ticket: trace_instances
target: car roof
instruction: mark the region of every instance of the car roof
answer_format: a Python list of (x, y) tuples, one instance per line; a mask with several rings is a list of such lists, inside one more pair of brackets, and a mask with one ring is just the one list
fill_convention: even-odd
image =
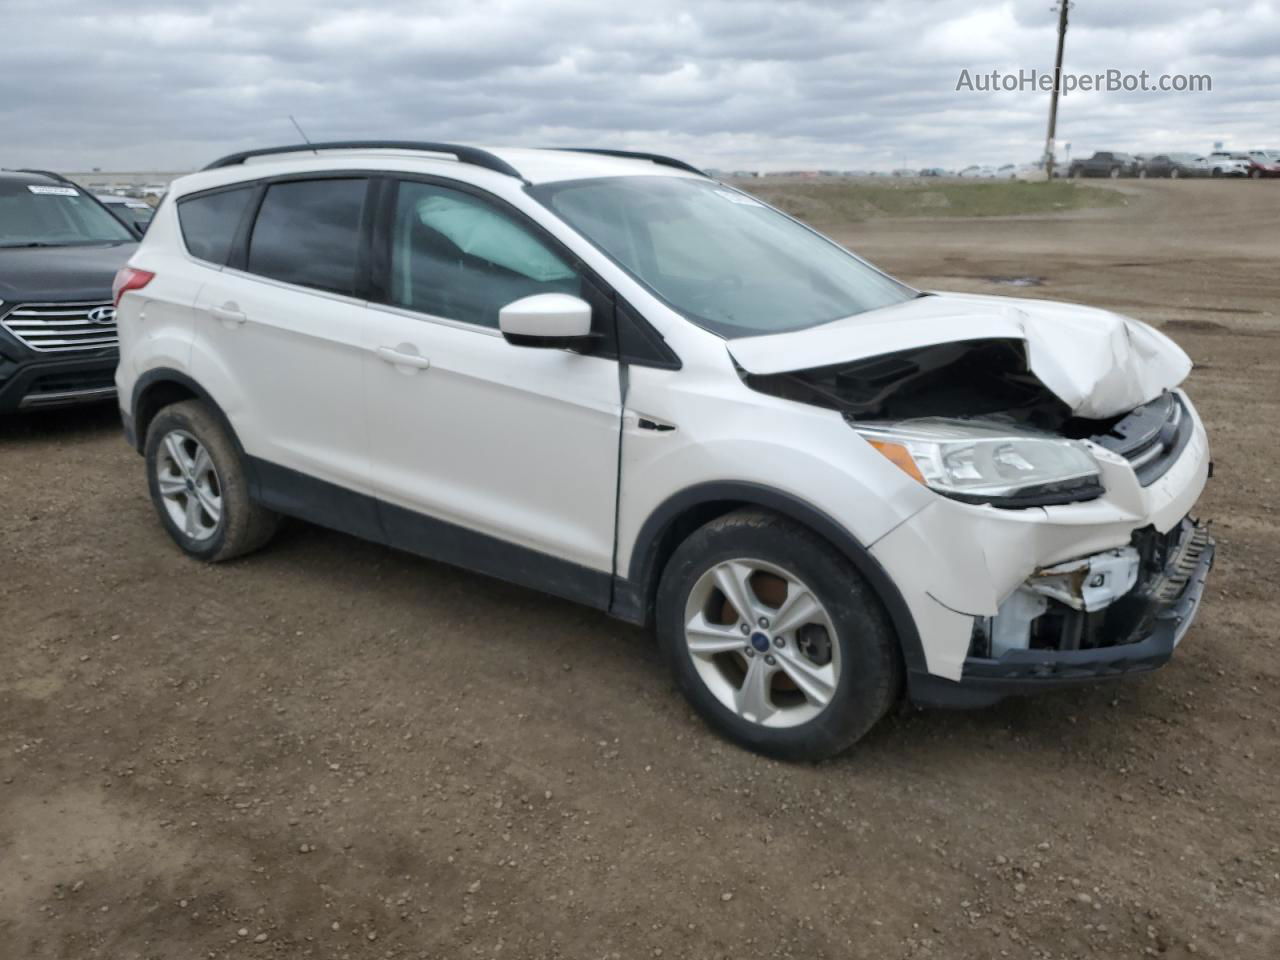
[(570, 149), (506, 147), (460, 147), (483, 157), (485, 162), (466, 161), (449, 153), (447, 144), (436, 150), (357, 146), (328, 148), (321, 144), (318, 152), (304, 144), (261, 155), (237, 154), (223, 159), (197, 173), (182, 178), (171, 185), (171, 191), (179, 195), (226, 184), (287, 174), (342, 170), (377, 170), (431, 173), (477, 183), (491, 182), (494, 177), (510, 182), (512, 172), (527, 184), (627, 176), (654, 176), (696, 178), (703, 176), (675, 160), (643, 154), (617, 156)]
[(59, 176), (41, 171), (17, 169), (0, 169), (0, 179), (14, 181), (20, 183), (53, 184), (65, 182)]

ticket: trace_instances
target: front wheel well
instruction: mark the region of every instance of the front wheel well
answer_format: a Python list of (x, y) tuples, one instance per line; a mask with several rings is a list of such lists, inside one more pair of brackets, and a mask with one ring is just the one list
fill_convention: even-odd
[[(654, 536), (637, 541), (629, 577), (639, 591), (643, 621), (646, 625), (652, 621), (659, 583), (669, 560), (681, 543), (707, 523), (739, 509), (755, 506), (747, 501), (730, 499), (719, 499), (698, 502), (683, 508), (668, 520)], [(652, 517), (646, 526), (653, 522)]]
[(927, 670), (919, 629), (898, 586), (871, 552), (828, 514), (789, 494), (762, 485), (742, 482), (712, 482), (677, 493), (656, 509), (645, 522), (637, 536), (625, 577), (620, 575), (615, 601), (622, 600), (616, 613), (639, 624), (651, 624), (659, 582), (665, 568), (676, 548), (692, 533), (710, 521), (740, 508), (768, 510), (804, 527), (831, 544), (850, 561), (867, 582), (887, 612), (896, 633), (906, 667), (910, 670)]

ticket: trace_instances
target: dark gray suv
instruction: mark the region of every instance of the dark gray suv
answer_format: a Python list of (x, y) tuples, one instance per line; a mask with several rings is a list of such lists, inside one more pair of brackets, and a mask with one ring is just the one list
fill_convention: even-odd
[(93, 195), (54, 173), (0, 170), (0, 413), (107, 399), (114, 396), (114, 370), (119, 356), (111, 285), (115, 274), (135, 251), (139, 233), (116, 218)]

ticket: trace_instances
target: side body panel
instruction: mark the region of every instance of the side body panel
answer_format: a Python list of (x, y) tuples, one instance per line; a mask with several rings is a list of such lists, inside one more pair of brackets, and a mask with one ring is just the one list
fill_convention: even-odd
[(365, 306), (359, 301), (264, 279), (226, 268), (210, 279), (200, 292), (191, 363), (192, 374), (219, 402), (249, 455), (349, 489), (369, 493), (368, 457), (362, 406), (361, 339)]
[[(611, 573), (620, 409), (617, 362), (563, 350), (520, 347), (507, 343), (497, 331), (430, 319), (398, 309), (368, 310), (364, 359), (368, 440), (377, 495), (386, 502), (602, 572)], [(398, 365), (386, 350), (421, 357), (428, 367)], [(392, 522), (387, 533), (395, 543), (397, 522)]]

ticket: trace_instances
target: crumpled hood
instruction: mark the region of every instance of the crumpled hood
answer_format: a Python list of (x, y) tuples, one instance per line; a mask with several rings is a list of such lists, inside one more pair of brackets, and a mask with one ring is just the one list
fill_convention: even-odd
[(764, 375), (820, 367), (941, 343), (986, 339), (1020, 339), (1026, 343), (1030, 370), (1078, 416), (1096, 420), (1124, 413), (1179, 385), (1191, 371), (1191, 359), (1173, 341), (1145, 323), (1102, 310), (1058, 302), (1003, 297), (939, 293), (796, 332), (730, 340), (727, 345), (732, 358), (749, 373)]

